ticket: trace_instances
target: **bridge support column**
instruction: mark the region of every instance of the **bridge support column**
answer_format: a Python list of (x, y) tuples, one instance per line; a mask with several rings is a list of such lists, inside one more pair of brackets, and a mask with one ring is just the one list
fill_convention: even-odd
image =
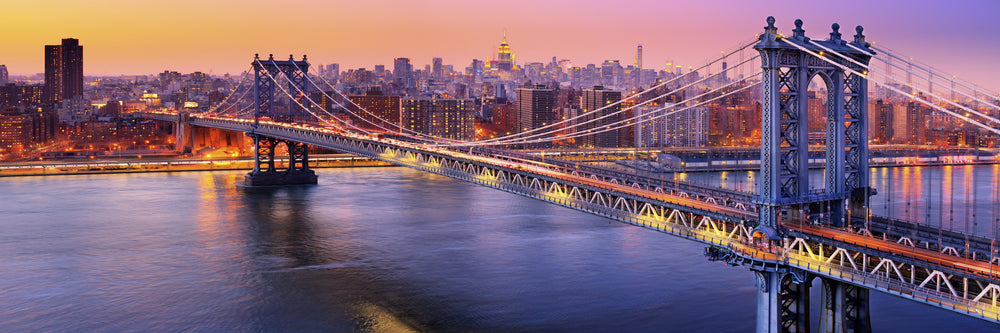
[(869, 291), (864, 288), (828, 279), (822, 279), (822, 286), (821, 303), (823, 307), (821, 317), (819, 322), (820, 328), (819, 332), (832, 333), (870, 333), (871, 329), (869, 313)]
[(803, 276), (785, 272), (765, 271), (754, 271), (758, 288), (757, 303), (757, 333), (809, 332), (809, 293), (810, 281)]
[(181, 154), (185, 154), (193, 152), (193, 141), (194, 131), (192, 127), (189, 123), (190, 119), (187, 113), (182, 112), (178, 114), (178, 118), (177, 122), (173, 124), (175, 137), (176, 150)]
[[(259, 135), (250, 135), (254, 141), (254, 150), (255, 160), (254, 169), (244, 177), (244, 185), (251, 186), (292, 185), (307, 184), (316, 184), (318, 179), (314, 171), (308, 168), (308, 148), (306, 144), (292, 141), (276, 139)], [(286, 145), (289, 155), (288, 167), (278, 171), (275, 162), (276, 149), (282, 142)]]

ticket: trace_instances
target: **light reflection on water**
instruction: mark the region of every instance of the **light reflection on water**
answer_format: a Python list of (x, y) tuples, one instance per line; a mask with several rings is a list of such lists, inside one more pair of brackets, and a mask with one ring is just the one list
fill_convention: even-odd
[[(705, 261), (699, 244), (460, 181), (402, 168), (320, 170), (320, 185), (247, 191), (233, 185), (243, 175), (237, 172), (30, 177), (1, 179), (3, 230), (0, 239), (0, 331), (391, 331), (675, 331), (745, 332), (753, 329), (755, 286), (748, 270)], [(875, 330), (981, 329), (991, 327), (981, 322), (880, 295), (872, 296)], [(892, 178), (898, 189), (922, 187)], [(724, 181), (739, 187), (738, 174), (730, 172)], [(961, 187), (967, 174), (947, 174)], [(988, 168), (995, 182), (998, 169)]]
[[(1000, 174), (1000, 165), (965, 166), (872, 168), (870, 182), (877, 192), (869, 201), (873, 214), (919, 223), (947, 230), (977, 235), (995, 239), (1000, 233)], [(691, 181), (736, 190), (757, 191), (753, 172), (724, 172), (681, 174), (677, 177)], [(813, 188), (822, 188), (824, 180), (822, 170), (811, 170), (809, 181)]]

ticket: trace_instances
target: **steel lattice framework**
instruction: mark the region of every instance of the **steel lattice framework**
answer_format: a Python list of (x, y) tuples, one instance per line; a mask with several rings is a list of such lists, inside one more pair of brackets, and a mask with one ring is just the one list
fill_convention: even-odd
[[(317, 177), (308, 165), (308, 146), (298, 141), (280, 139), (259, 134), (256, 130), (260, 123), (260, 118), (265, 115), (273, 121), (292, 122), (300, 115), (306, 114), (308, 110), (298, 110), (297, 106), (302, 103), (289, 103), (287, 112), (279, 113), (275, 111), (275, 88), (277, 83), (274, 79), (279, 73), (285, 75), (289, 87), (306, 87), (306, 72), (309, 66), (304, 55), (302, 61), (297, 61), (290, 55), (288, 61), (275, 61), (272, 54), (267, 61), (260, 61), (259, 55), (256, 55), (252, 64), (255, 76), (253, 89), (254, 103), (254, 120), (252, 128), (245, 133), (253, 138), (255, 159), (254, 169), (246, 177), (244, 182), (248, 185), (309, 184), (317, 183)], [(277, 170), (275, 163), (276, 150), (282, 143), (286, 146), (289, 156), (289, 164), (285, 170)], [(293, 97), (300, 100), (307, 98), (303, 89), (303, 94)]]
[[(802, 214), (820, 213), (817, 203), (826, 203), (824, 210), (838, 226), (848, 220), (844, 200), (850, 198), (858, 209), (866, 209), (869, 191), (868, 168), (866, 79), (831, 64), (824, 57), (823, 51), (813, 46), (816, 52), (807, 52), (788, 44), (808, 45), (809, 39), (802, 28), (802, 21), (796, 19), (792, 37), (786, 39), (777, 33), (773, 17), (769, 17), (764, 33), (755, 47), (761, 54), (763, 74), (762, 101), (761, 193), (759, 197), (761, 230), (771, 238), (778, 237), (776, 232), (782, 213), (797, 217)], [(827, 85), (827, 160), (825, 185), (823, 191), (811, 191), (808, 178), (808, 122), (817, 120), (809, 120), (806, 94), (810, 80), (819, 76)], [(828, 40), (815, 42), (848, 55), (858, 62), (867, 64), (870, 56), (848, 47), (846, 41), (842, 40), (838, 24), (834, 24)], [(852, 45), (868, 50), (860, 25)], [(835, 58), (836, 62), (863, 72), (860, 66), (843, 59)]]

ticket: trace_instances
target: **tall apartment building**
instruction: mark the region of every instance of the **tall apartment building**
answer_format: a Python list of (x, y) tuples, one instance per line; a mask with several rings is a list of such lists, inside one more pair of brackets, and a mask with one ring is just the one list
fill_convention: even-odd
[[(616, 113), (621, 110), (620, 104), (610, 105), (620, 100), (622, 96), (621, 92), (617, 91), (605, 90), (603, 86), (594, 86), (593, 89), (584, 89), (580, 98), (581, 115), (585, 115), (578, 123), (594, 120), (594, 121), (577, 127), (573, 132), (578, 132), (590, 130), (595, 134), (583, 136), (578, 141), (582, 146), (605, 147), (623, 147), (621, 129), (607, 130), (611, 126), (623, 126), (624, 124), (611, 125), (618, 123), (624, 119), (621, 113)], [(617, 114), (597, 120), (595, 120), (613, 113)]]
[(356, 125), (365, 128), (399, 132), (402, 121), (400, 107), (401, 96), (387, 96), (376, 90), (370, 90), (364, 95), (350, 96), (351, 103), (347, 104), (348, 108), (363, 119), (353, 119)]
[(401, 117), (404, 127), (410, 130), (438, 137), (460, 140), (473, 140), (475, 132), (474, 116), (475, 110), (475, 99), (416, 98), (402, 98), (401, 103)]
[(54, 103), (83, 95), (83, 56), (82, 47), (77, 39), (71, 38), (65, 38), (60, 45), (46, 45), (44, 54), (45, 80), (44, 99), (49, 103)]

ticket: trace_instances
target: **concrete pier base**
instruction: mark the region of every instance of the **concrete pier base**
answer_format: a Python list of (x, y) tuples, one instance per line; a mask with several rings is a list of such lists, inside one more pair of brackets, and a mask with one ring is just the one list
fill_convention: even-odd
[(245, 175), (244, 181), (244, 185), (249, 186), (263, 186), (288, 185), (317, 184), (318, 178), (313, 170), (307, 170), (294, 173), (288, 173), (272, 172), (274, 173), (260, 172), (256, 173), (252, 172)]

